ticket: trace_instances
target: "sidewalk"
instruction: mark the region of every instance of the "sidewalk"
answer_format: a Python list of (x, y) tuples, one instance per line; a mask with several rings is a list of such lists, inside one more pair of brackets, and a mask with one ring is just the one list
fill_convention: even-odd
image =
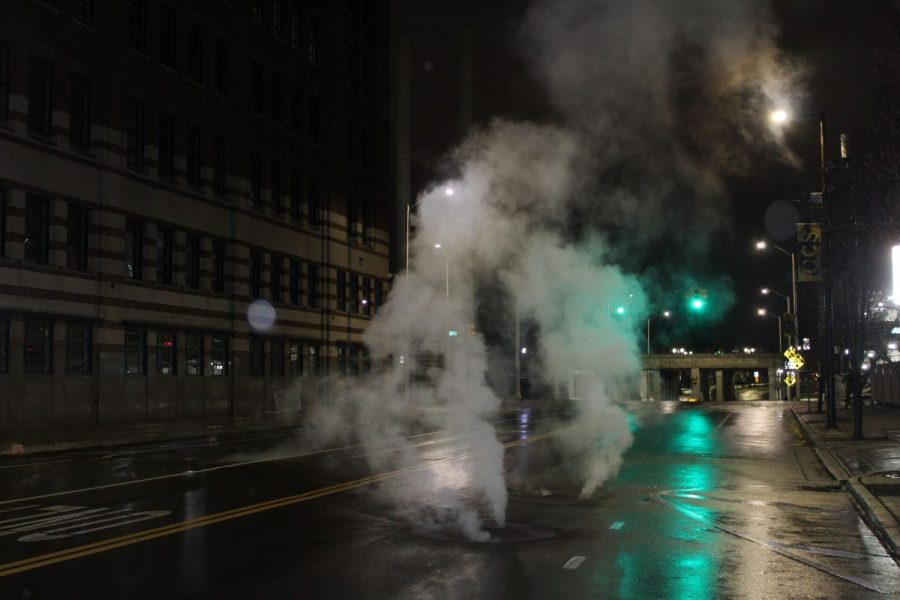
[(17, 456), (76, 449), (105, 448), (130, 445), (160, 443), (191, 439), (205, 439), (212, 441), (220, 437), (233, 437), (256, 432), (283, 430), (296, 430), (299, 426), (298, 413), (265, 414), (262, 418), (249, 419), (241, 418), (230, 421), (226, 419), (181, 421), (114, 425), (106, 426), (73, 426), (65, 429), (27, 430), (19, 432), (0, 432), (0, 461), (5, 456)]
[(851, 410), (838, 409), (836, 416), (837, 429), (827, 430), (826, 413), (816, 413), (816, 402), (799, 401), (792, 404), (792, 411), (807, 435), (813, 442), (817, 454), (834, 478), (845, 485), (865, 520), (869, 523), (896, 559), (900, 545), (900, 409), (866, 405), (863, 409), (863, 440), (853, 441), (853, 419)]

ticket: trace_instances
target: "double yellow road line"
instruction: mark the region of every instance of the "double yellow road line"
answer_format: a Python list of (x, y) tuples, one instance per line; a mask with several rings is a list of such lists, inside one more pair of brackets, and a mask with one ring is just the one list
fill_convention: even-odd
[[(298, 494), (275, 499), (147, 530), (104, 540), (59, 551), (36, 556), (0, 565), (0, 578), (103, 552), (235, 519), (266, 511), (304, 502), (366, 486), (429, 468), (435, 465), (464, 458), (471, 454), (466, 453), (337, 484)], [(558, 430), (535, 435), (525, 439), (504, 443), (503, 448), (509, 448), (542, 440), (557, 434)]]

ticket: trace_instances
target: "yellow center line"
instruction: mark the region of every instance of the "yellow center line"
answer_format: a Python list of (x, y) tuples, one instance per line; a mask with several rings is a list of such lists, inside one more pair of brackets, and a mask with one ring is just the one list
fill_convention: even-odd
[[(67, 549), (15, 561), (0, 565), (0, 578), (87, 556), (175, 534), (210, 525), (347, 491), (429, 468), (437, 464), (467, 457), (471, 453), (466, 453), (420, 464), (329, 486), (290, 496), (284, 497), (188, 520)], [(503, 444), (504, 449), (519, 446), (545, 439), (557, 434), (560, 430), (556, 430), (509, 442)]]

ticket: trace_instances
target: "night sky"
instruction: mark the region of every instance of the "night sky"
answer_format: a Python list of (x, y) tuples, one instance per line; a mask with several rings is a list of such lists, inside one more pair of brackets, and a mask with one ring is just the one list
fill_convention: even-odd
[[(470, 29), (474, 40), (473, 117), (477, 126), (496, 118), (550, 122), (557, 118), (540, 84), (533, 79), (515, 33), (530, 2), (481, 2), (477, 0), (395, 0), (392, 20), (393, 32), (410, 35), (412, 113), (413, 191), (417, 193), (450, 174), (445, 156), (462, 137), (457, 122), (460, 63), (460, 31)], [(818, 188), (818, 125), (813, 119), (793, 123), (784, 140), (799, 161), (798, 166), (789, 166), (772, 151), (757, 146), (751, 151), (752, 170), (726, 178), (727, 192), (722, 208), (724, 226), (708, 232), (704, 245), (709, 250), (703, 257), (691, 253), (680, 267), (702, 277), (727, 280), (736, 302), (718, 322), (658, 328), (659, 343), (692, 347), (698, 351), (753, 346), (773, 350), (777, 337), (774, 320), (756, 318), (756, 308), (763, 305), (774, 311), (783, 311), (783, 299), (758, 295), (764, 285), (790, 292), (790, 259), (772, 250), (763, 256), (754, 250), (753, 242), (766, 234), (766, 213), (777, 200), (791, 204)], [(839, 133), (848, 133), (853, 143), (862, 143), (876, 121), (871, 99), (881, 85), (876, 72), (876, 50), (887, 41), (890, 26), (900, 26), (900, 2), (849, 0), (784, 0), (773, 3), (779, 32), (778, 44), (788, 58), (805, 68), (802, 105), (793, 108), (799, 113), (826, 111), (828, 117), (830, 157), (837, 158)], [(654, 264), (653, 254), (666, 250), (654, 247), (627, 268), (643, 274)], [(793, 249), (794, 238), (775, 240), (787, 249)], [(650, 298), (661, 310), (672, 300)], [(673, 244), (682, 243), (673, 232)]]

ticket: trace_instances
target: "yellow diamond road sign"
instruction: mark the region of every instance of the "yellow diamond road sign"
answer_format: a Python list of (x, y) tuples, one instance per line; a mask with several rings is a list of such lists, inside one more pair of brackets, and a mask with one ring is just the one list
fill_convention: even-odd
[(787, 374), (784, 379), (784, 384), (790, 387), (791, 387), (795, 385), (797, 380), (796, 381), (796, 377), (792, 374)]
[(785, 358), (789, 361), (789, 368), (792, 370), (797, 370), (801, 369), (805, 362), (802, 356), (792, 347), (789, 347), (784, 353)]

